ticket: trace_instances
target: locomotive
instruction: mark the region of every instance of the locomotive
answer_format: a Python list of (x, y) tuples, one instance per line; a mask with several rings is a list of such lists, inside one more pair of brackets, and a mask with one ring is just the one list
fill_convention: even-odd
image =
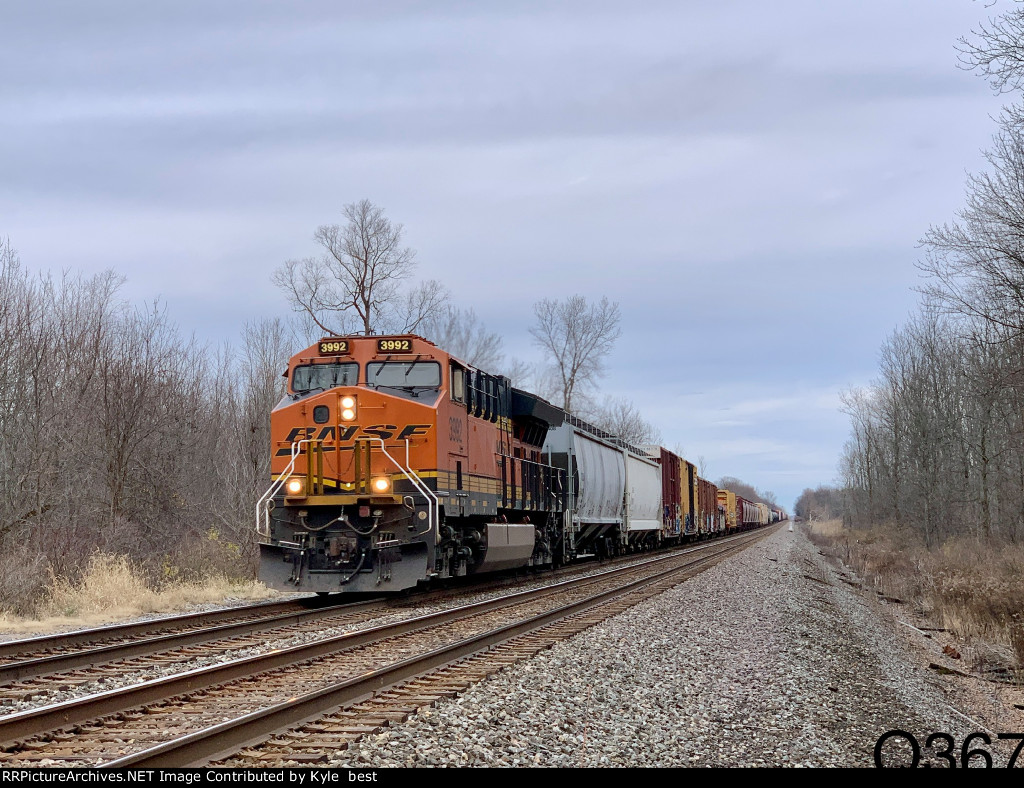
[(523, 567), (549, 568), (580, 559), (601, 557), (723, 533), (785, 519), (784, 511), (746, 501), (700, 478), (692, 464), (659, 446), (633, 446), (493, 374), (464, 363), (421, 336), (327, 337), (289, 359), (287, 393), (271, 414), (272, 484), (255, 507), (261, 578), (270, 588), (321, 593), (403, 591), (428, 581)]

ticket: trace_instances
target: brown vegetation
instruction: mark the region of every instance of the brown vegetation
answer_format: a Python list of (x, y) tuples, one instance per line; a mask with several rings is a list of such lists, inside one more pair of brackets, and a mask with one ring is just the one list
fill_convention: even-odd
[(97, 554), (88, 559), (76, 580), (51, 576), (33, 603), (33, 617), (26, 618), (8, 613), (0, 613), (0, 633), (23, 633), (99, 624), (154, 613), (169, 613), (206, 603), (222, 603), (227, 599), (248, 600), (264, 598), (273, 595), (262, 584), (249, 580), (240, 580), (215, 574), (189, 579), (181, 578), (173, 565), (165, 565), (162, 576), (122, 555)]
[(870, 529), (847, 529), (837, 520), (811, 522), (805, 526), (812, 541), (826, 553), (840, 560), (853, 570), (865, 585), (891, 600), (898, 600), (931, 619), (932, 626), (947, 630), (965, 646), (962, 650), (971, 669), (982, 671), (1002, 668), (1024, 673), (1024, 586), (1019, 582), (1024, 573), (1024, 545), (967, 537), (950, 538), (941, 546), (928, 548), (911, 528), (896, 529), (892, 524)]
[(769, 490), (758, 490), (753, 486), (735, 477), (729, 476), (723, 476), (716, 482), (716, 486), (720, 489), (726, 489), (752, 502), (762, 502), (774, 507), (778, 506), (775, 494)]
[(117, 297), (122, 280), (110, 271), (91, 277), (34, 276), (24, 269), (9, 243), (0, 243), (0, 612), (23, 614), (41, 610), (52, 576), (76, 585), (87, 570), (89, 557), (98, 551), (130, 558), (155, 585), (168, 576), (188, 582), (211, 575), (251, 580), (255, 566), (253, 505), (269, 477), (269, 412), (282, 394), (281, 370), (286, 365), (288, 340), (279, 324), (265, 323), (248, 327), (241, 351), (212, 350), (182, 336), (160, 307), (134, 308)]

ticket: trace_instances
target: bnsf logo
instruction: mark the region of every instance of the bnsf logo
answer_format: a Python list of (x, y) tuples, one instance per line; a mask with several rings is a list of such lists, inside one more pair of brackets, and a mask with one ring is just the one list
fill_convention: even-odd
[[(397, 440), (403, 440), (417, 436), (426, 434), (432, 426), (431, 424), (410, 424), (400, 428), (396, 425), (386, 424), (380, 424), (362, 428), (356, 425), (342, 427), (339, 433), (336, 426), (326, 426), (320, 429), (317, 435), (317, 427), (296, 427), (290, 431), (285, 440), (290, 443), (300, 440), (314, 439), (324, 441), (334, 441), (341, 442), (354, 440), (358, 438), (377, 438), (388, 440), (397, 435)], [(290, 448), (280, 448), (277, 452), (277, 456), (290, 455)]]

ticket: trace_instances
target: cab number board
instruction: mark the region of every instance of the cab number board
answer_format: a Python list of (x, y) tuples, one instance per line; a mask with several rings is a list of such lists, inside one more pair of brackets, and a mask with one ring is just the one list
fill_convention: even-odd
[(349, 344), (347, 340), (321, 340), (319, 343), (319, 355), (341, 355), (349, 353)]
[(377, 351), (380, 353), (399, 353), (403, 352), (412, 353), (412, 342), (408, 339), (379, 339), (377, 342)]

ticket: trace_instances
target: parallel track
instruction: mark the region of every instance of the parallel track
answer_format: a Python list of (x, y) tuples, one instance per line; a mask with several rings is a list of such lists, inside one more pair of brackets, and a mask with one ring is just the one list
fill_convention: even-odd
[[(482, 659), (470, 655), (538, 629), (574, 617), (572, 629), (588, 619), (582, 612), (620, 598), (620, 604), (643, 587), (680, 583), (680, 575), (742, 548), (765, 533), (749, 534), (659, 558), (647, 564), (610, 570), (604, 573), (381, 627), (215, 666), (0, 719), (0, 741), (6, 742), (0, 765), (100, 763), (136, 764), (120, 756), (127, 751), (148, 750), (138, 765), (185, 765), (180, 745), (200, 759), (214, 758), (312, 715), (346, 704), (369, 702), (370, 692), (405, 682), (417, 693), (422, 684), (408, 684), (410, 677), (449, 664), (444, 692), (466, 680), (452, 677), (453, 661)], [(522, 644), (546, 642), (534, 639), (506, 647), (506, 655), (531, 650)], [(377, 708), (375, 720), (397, 719), (398, 711)], [(633, 575), (633, 591), (621, 591), (621, 577)], [(653, 581), (648, 575), (652, 566), (666, 567)], [(90, 720), (104, 715), (116, 715), (97, 723)], [(405, 689), (405, 706), (415, 699)], [(168, 738), (183, 740), (185, 745), (167, 743)], [(142, 704), (152, 704), (141, 710), (126, 711)], [(515, 623), (508, 623), (510, 610), (515, 613)], [(368, 725), (354, 724), (354, 733)], [(167, 698), (187, 694), (174, 702)], [(566, 598), (581, 597), (568, 605)], [(336, 732), (338, 723), (326, 727)]]
[[(338, 597), (315, 597), (174, 616), (153, 621), (133, 623), (0, 643), (0, 706), (42, 699), (77, 686), (86, 687), (111, 677), (201, 659), (220, 659), (228, 651), (263, 646), (269, 637), (275, 640), (328, 628), (360, 625), (360, 620), (467, 593), (478, 593), (522, 582), (521, 578), (505, 577), (452, 589), (423, 591), (401, 597), (375, 598), (358, 602), (340, 602)], [(594, 564), (579, 564), (539, 576), (543, 578), (593, 571)], [(637, 560), (635, 555), (613, 560), (611, 565)]]

